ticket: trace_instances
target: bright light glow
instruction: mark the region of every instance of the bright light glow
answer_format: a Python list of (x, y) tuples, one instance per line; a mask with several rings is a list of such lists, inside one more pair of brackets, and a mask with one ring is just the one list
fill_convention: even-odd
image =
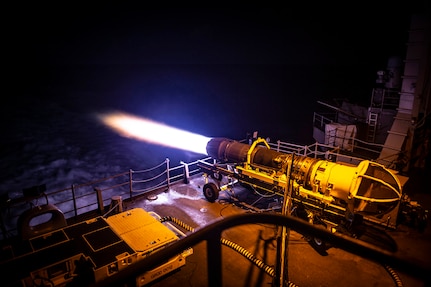
[(166, 125), (155, 121), (121, 112), (114, 112), (116, 113), (103, 114), (99, 115), (99, 119), (105, 124), (118, 132), (123, 136), (152, 143), (202, 154), (206, 154), (206, 145), (211, 138), (172, 127)]

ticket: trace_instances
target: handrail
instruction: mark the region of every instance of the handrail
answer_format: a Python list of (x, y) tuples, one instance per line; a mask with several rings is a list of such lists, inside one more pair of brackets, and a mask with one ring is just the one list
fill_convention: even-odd
[[(277, 143), (269, 143), (270, 147), (280, 152), (287, 153), (292, 153), (309, 157), (318, 158), (323, 158), (332, 161), (341, 161), (356, 164), (365, 159), (370, 160), (374, 160), (374, 158), (367, 158), (344, 154), (340, 153), (340, 148), (335, 146), (324, 144), (317, 142), (313, 144), (309, 145), (299, 145), (285, 142), (281, 141), (277, 141)], [(377, 158), (379, 151), (359, 146), (354, 143), (355, 149), (360, 149), (368, 152), (369, 153), (375, 153)], [(366, 143), (361, 141), (354, 138), (349, 138), (345, 137), (346, 140), (351, 140), (351, 142)], [(383, 145), (373, 144), (372, 146), (380, 147)]]
[(388, 265), (400, 271), (425, 281), (429, 280), (429, 276), (431, 269), (418, 264), (418, 262), (408, 258), (403, 258), (394, 253), (357, 239), (344, 235), (330, 232), (324, 229), (319, 228), (305, 221), (295, 217), (272, 213), (246, 213), (238, 215), (234, 215), (212, 223), (199, 229), (174, 243), (133, 264), (119, 272), (93, 285), (98, 287), (109, 286), (119, 286), (121, 282), (134, 278), (145, 272), (150, 270), (165, 262), (166, 258), (171, 258), (187, 249), (200, 243), (206, 241), (208, 277), (208, 286), (223, 286), (222, 277), (221, 242), (221, 235), (224, 230), (241, 225), (263, 223), (290, 228), (302, 234), (307, 235), (314, 236), (330, 243), (335, 248), (339, 248), (358, 256), (383, 264)]
[[(374, 143), (358, 139), (354, 137), (339, 136), (335, 135), (331, 135), (331, 139), (335, 140), (341, 140), (344, 142), (349, 142), (350, 148), (350, 152), (354, 152), (370, 160), (377, 161), (384, 165), (388, 168), (392, 168), (397, 164), (393, 159), (390, 161), (383, 158), (379, 158), (382, 149), (384, 148), (393, 152), (390, 156), (395, 156), (399, 155), (402, 156), (402, 152), (400, 149), (391, 147), (383, 144)], [(315, 112), (313, 118), (313, 127), (314, 127), (324, 132), (325, 125), (333, 122), (334, 120), (328, 118), (320, 114)], [(324, 148), (324, 145), (320, 143), (315, 143), (320, 147)], [(350, 159), (350, 162), (358, 162), (351, 159)], [(336, 148), (333, 145), (332, 148)], [(343, 155), (344, 158), (347, 155)]]
[[(197, 174), (200, 170), (197, 165), (198, 161), (193, 162), (173, 167), (169, 167), (169, 159), (166, 160), (155, 167), (143, 170), (132, 170), (81, 184), (73, 184), (71, 187), (44, 193), (40, 196), (45, 196), (50, 203), (56, 205), (64, 214), (66, 219), (75, 218), (79, 215), (92, 210), (96, 210), (100, 207), (107, 206), (113, 195), (117, 195), (124, 196), (125, 200), (131, 199), (142, 194), (160, 189), (167, 188), (171, 185), (184, 179), (185, 175), (184, 169), (187, 167), (189, 171), (188, 176)], [(27, 204), (33, 200), (37, 200), (37, 196), (31, 198), (21, 197), (12, 199), (0, 206), (1, 208), (0, 212), (4, 211), (8, 214), (8, 218), (0, 218), (1, 229), (4, 240), (11, 235), (16, 235), (17, 229), (14, 223), (22, 212), (27, 208)], [(137, 177), (144, 174), (149, 174), (152, 178), (144, 179)], [(123, 187), (128, 187), (127, 191), (122, 190)], [(13, 214), (12, 207), (17, 208)], [(208, 158), (200, 159), (202, 160), (208, 160)], [(141, 187), (135, 186), (141, 184)], [(142, 184), (148, 184), (143, 187)]]

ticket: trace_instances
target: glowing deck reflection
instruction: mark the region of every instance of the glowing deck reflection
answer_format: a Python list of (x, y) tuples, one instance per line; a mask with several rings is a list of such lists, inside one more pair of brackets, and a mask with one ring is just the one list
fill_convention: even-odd
[(170, 147), (189, 151), (201, 154), (207, 154), (206, 149), (206, 145), (211, 138), (176, 128), (148, 119), (121, 112), (114, 112), (116, 113), (102, 114), (98, 116), (103, 123), (117, 131), (123, 136), (133, 138), (139, 140)]

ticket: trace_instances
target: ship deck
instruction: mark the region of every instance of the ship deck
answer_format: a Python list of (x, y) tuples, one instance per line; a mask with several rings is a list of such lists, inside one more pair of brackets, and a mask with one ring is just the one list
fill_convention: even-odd
[[(334, 247), (329, 248), (324, 256), (315, 251), (302, 235), (290, 229), (287, 244), (288, 256), (286, 262), (288, 281), (297, 286), (399, 286), (396, 281), (400, 280), (406, 286), (426, 286), (422, 279), (386, 267), (381, 264)], [(138, 207), (154, 212), (163, 217), (168, 216), (173, 217), (196, 230), (212, 223), (236, 214), (267, 212), (280, 212), (280, 201), (275, 197), (263, 197), (236, 184), (232, 190), (220, 193), (220, 198), (213, 203), (207, 202), (201, 190), (205, 182), (205, 177), (197, 175), (192, 177), (188, 183), (178, 183), (165, 190), (151, 193), (138, 200), (123, 203), (125, 210)], [(277, 230), (275, 226), (263, 224), (247, 224), (223, 231), (222, 237), (246, 249), (269, 266), (275, 267), (276, 262)], [(388, 238), (392, 238), (397, 246), (396, 254), (416, 262), (420, 265), (429, 268), (431, 264), (431, 230), (429, 226), (422, 232), (401, 224), (396, 230), (381, 230), (368, 233), (368, 239), (382, 242)], [(227, 246), (222, 246), (222, 278), (223, 286), (271, 286), (273, 278), (242, 255)], [(207, 249), (206, 242), (202, 242), (193, 247), (193, 254), (187, 257), (186, 264), (181, 269), (150, 284), (150, 286), (207, 286), (208, 280)], [(431, 196), (427, 194), (418, 194), (429, 205)]]
[[(257, 191), (252, 191), (239, 184), (234, 184), (231, 189), (221, 191), (217, 201), (210, 203), (203, 194), (203, 185), (211, 178), (199, 173), (190, 177), (188, 181), (180, 181), (165, 187), (122, 201), (123, 211), (141, 208), (148, 212), (152, 212), (161, 217), (175, 218), (176, 222), (172, 223), (186, 237), (194, 232), (230, 217), (250, 213), (281, 213), (282, 198), (273, 194), (262, 194)], [(301, 233), (289, 228), (286, 248), (287, 258), (284, 262), (287, 277), (292, 286), (427, 286), (424, 280), (426, 274), (412, 274), (372, 260), (351, 253), (335, 246), (329, 248), (325, 254), (318, 253)], [(221, 270), (223, 286), (278, 286), (272, 284), (278, 281), (262, 266), (258, 266), (237, 250), (244, 250), (273, 271), (277, 266), (277, 243), (279, 243), (279, 227), (270, 224), (254, 223), (236, 226), (223, 231), (221, 237), (235, 246), (221, 245)], [(425, 270), (431, 270), (431, 229), (428, 217), (428, 226), (423, 232), (402, 223), (395, 230), (369, 227), (359, 238), (367, 243), (390, 249), (395, 245), (397, 249), (395, 255), (411, 262), (415, 262), (415, 266), (423, 266)], [(151, 282), (147, 286), (207, 286), (212, 270), (208, 263), (209, 242), (204, 240), (192, 246), (193, 253), (187, 256), (185, 265), (166, 275)], [(407, 192), (427, 210), (431, 210), (431, 194), (421, 186), (425, 179), (411, 178), (412, 183), (405, 186)], [(76, 218), (69, 218), (67, 226), (101, 215), (93, 210)], [(177, 221), (183, 224), (178, 226)], [(111, 208), (107, 205), (106, 210)]]

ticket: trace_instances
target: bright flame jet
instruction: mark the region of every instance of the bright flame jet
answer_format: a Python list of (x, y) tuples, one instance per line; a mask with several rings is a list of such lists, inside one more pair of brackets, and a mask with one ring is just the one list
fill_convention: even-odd
[(207, 154), (206, 149), (206, 145), (211, 138), (176, 128), (168, 126), (164, 124), (144, 118), (121, 112), (113, 112), (115, 113), (101, 114), (98, 117), (103, 123), (112, 128), (124, 136), (152, 143), (202, 154)]

